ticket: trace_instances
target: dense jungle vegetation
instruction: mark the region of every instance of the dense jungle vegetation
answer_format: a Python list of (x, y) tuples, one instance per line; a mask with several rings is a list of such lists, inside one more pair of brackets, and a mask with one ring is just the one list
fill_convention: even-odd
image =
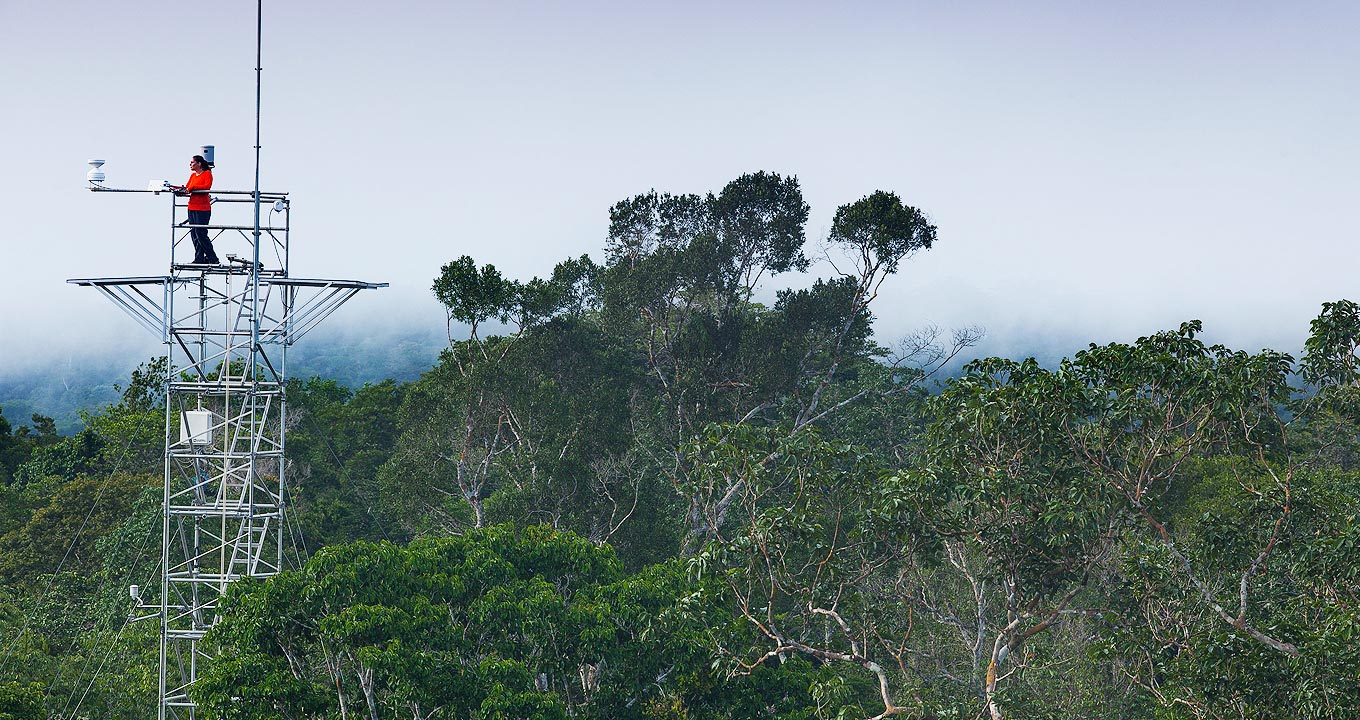
[[(1205, 344), (1197, 321), (1124, 343), (1090, 347), (1052, 367), (1001, 358), (976, 358), (946, 382), (932, 374), (972, 345), (977, 331), (930, 332), (890, 345), (873, 334), (873, 317), (879, 291), (906, 262), (938, 241), (927, 215), (886, 191), (841, 206), (820, 246), (828, 276), (755, 298), (758, 289), (811, 268), (806, 205), (796, 179), (755, 172), (707, 195), (642, 194), (614, 205), (602, 259), (565, 258), (546, 277), (517, 282), (465, 255), (441, 268), (431, 289), (448, 310), (448, 350), (418, 381), (373, 383), (354, 390), (318, 377), (288, 387), (288, 479), (298, 526), (297, 567), (269, 580), (237, 583), (207, 640), (219, 653), (193, 694), (206, 718), (1128, 718), (1348, 718), (1360, 715), (1360, 473), (1360, 306), (1345, 300), (1323, 305), (1301, 357)], [(154, 360), (131, 375), (118, 403), (87, 414), (82, 432), (65, 438), (41, 415), (17, 429), (0, 419), (0, 718), (154, 717), (157, 625), (129, 622), (128, 585), (157, 586), (165, 362)]]

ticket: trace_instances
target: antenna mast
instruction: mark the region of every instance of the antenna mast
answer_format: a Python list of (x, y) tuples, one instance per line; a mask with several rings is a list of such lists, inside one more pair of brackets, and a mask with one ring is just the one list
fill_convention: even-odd
[[(69, 283), (94, 288), (162, 340), (169, 358), (165, 399), (165, 439), (160, 592), (132, 589), (142, 619), (160, 620), (158, 720), (197, 718), (196, 707), (188, 692), (215, 659), (200, 641), (218, 619), (220, 601), (230, 584), (244, 578), (268, 578), (284, 570), (285, 474), (285, 397), (287, 348), (361, 290), (385, 287), (387, 283), (293, 278), (289, 270), (291, 200), (287, 193), (260, 190), (262, 0), (257, 0), (255, 184), (251, 191), (213, 191), (212, 223), (188, 227), (178, 222), (186, 204), (161, 185), (142, 190), (105, 187), (98, 165), (88, 177), (91, 191), (164, 194), (170, 197), (170, 273), (163, 276), (68, 279)], [(248, 244), (246, 257), (226, 253), (226, 265), (177, 264), (175, 249), (186, 250), (192, 229), (207, 229), (216, 246)], [(232, 222), (231, 215), (249, 201), (253, 210), (253, 223)], [(263, 201), (272, 204), (267, 224), (261, 218)]]

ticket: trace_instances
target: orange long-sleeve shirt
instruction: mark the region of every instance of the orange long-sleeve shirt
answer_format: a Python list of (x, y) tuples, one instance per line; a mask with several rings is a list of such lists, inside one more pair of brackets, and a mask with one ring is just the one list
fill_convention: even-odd
[(210, 170), (204, 170), (191, 176), (185, 185), (185, 190), (191, 193), (187, 206), (187, 210), (194, 211), (211, 211), (211, 200), (207, 191), (212, 188), (213, 177)]

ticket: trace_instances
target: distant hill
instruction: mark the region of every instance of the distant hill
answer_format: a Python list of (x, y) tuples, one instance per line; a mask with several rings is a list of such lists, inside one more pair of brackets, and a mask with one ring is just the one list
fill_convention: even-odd
[(325, 334), (320, 330), (289, 350), (288, 373), (291, 377), (326, 377), (355, 388), (389, 379), (405, 382), (416, 380), (438, 362), (440, 352), (449, 346), (442, 326), (431, 329), (376, 330), (372, 329), (344, 330)]
[[(112, 356), (105, 354), (68, 355), (51, 358), (49, 362), (33, 369), (0, 373), (0, 410), (13, 428), (32, 424), (30, 417), (36, 413), (54, 418), (61, 434), (78, 432), (83, 425), (79, 415), (81, 410), (94, 409), (119, 401), (119, 387), (125, 385), (134, 369), (152, 357), (125, 353)], [(353, 328), (334, 331), (317, 330), (288, 351), (288, 375), (299, 378), (318, 376), (329, 378), (351, 387), (393, 379), (404, 382), (415, 380), (437, 362), (440, 351), (448, 345), (442, 330)]]

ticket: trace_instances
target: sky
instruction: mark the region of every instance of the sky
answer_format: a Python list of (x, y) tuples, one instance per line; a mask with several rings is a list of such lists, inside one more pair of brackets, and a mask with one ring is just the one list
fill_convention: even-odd
[[(1209, 339), (1243, 349), (1298, 350), (1323, 301), (1360, 297), (1356, 212), (1360, 202), (1360, 3), (1350, 2), (740, 2), (383, 2), (264, 2), (261, 143), (262, 189), (291, 193), (293, 275), (391, 283), (359, 297), (327, 321), (327, 331), (374, 334), (407, 327), (443, 329), (444, 314), (428, 290), (441, 265), (465, 254), (521, 280), (549, 273), (556, 261), (585, 253), (601, 259), (611, 204), (643, 192), (714, 193), (740, 174), (762, 170), (797, 176), (811, 206), (808, 253), (815, 255), (836, 208), (883, 188), (926, 212), (939, 228), (937, 246), (909, 261), (875, 302), (878, 335), (886, 344), (925, 325), (984, 327), (983, 353), (1071, 352), (1090, 342), (1124, 341), (1201, 318)], [(249, 189), (253, 182), (256, 4), (0, 0), (0, 212), (6, 220), (0, 264), (0, 376), (77, 354), (157, 354), (157, 341), (91, 290), (65, 284), (67, 278), (161, 275), (167, 271), (168, 196), (97, 194), (85, 190), (86, 159), (103, 157), (109, 186), (144, 188), (149, 180), (185, 181), (188, 159), (203, 143), (216, 145), (216, 189)], [(811, 281), (779, 276), (764, 291)]]

